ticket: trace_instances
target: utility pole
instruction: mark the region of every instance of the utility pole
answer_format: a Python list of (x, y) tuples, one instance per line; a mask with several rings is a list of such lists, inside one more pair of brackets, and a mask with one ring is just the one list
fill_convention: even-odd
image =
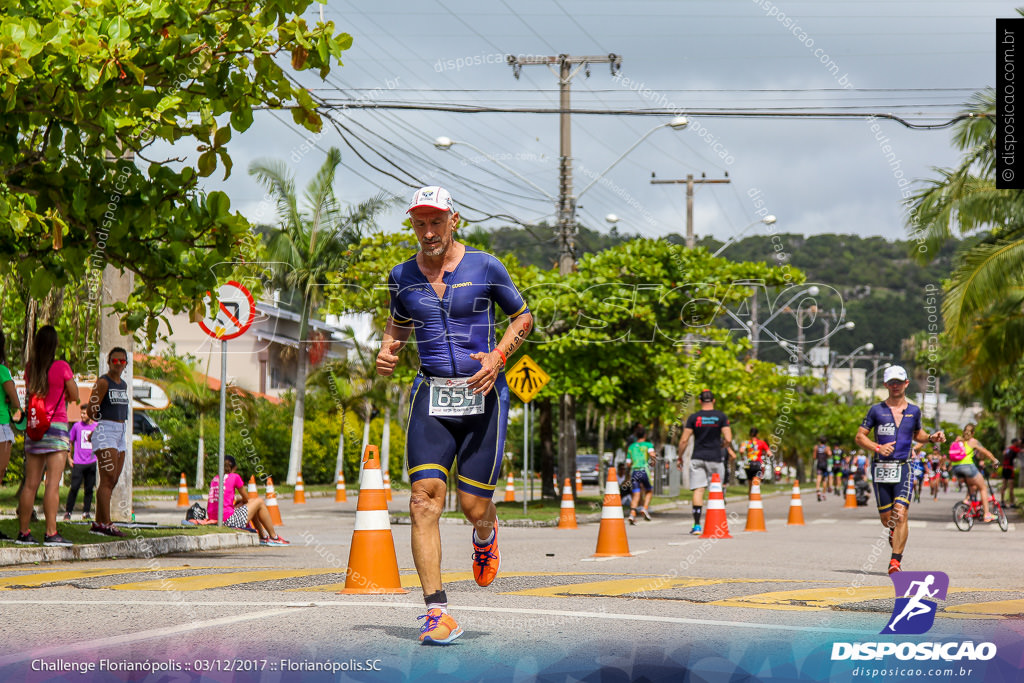
[[(560, 93), (560, 145), (559, 190), (557, 210), (559, 238), (559, 274), (564, 276), (574, 271), (576, 263), (575, 238), (576, 234), (575, 201), (572, 184), (571, 114), (570, 88), (572, 79), (582, 70), (588, 78), (591, 64), (609, 64), (613, 76), (617, 74), (622, 62), (621, 55), (612, 54), (597, 56), (572, 56), (565, 54), (544, 57), (534, 56), (507, 56), (507, 62), (513, 69), (514, 76), (518, 79), (523, 66), (536, 65), (546, 65), (558, 78)], [(576, 445), (575, 403), (572, 395), (565, 393), (560, 398), (559, 447), (559, 473), (564, 477), (575, 471)]]
[(695, 247), (694, 233), (693, 212), (694, 184), (726, 184), (731, 182), (728, 178), (724, 179), (706, 179), (703, 173), (701, 179), (695, 179), (693, 174), (689, 174), (683, 179), (662, 180), (652, 179), (651, 184), (686, 184), (686, 247), (691, 248)]
[(523, 66), (536, 65), (546, 65), (558, 78), (560, 94), (560, 145), (559, 190), (557, 211), (559, 234), (559, 273), (564, 276), (575, 269), (575, 198), (572, 193), (571, 114), (570, 88), (572, 80), (582, 68), (587, 78), (590, 74), (589, 65), (609, 63), (613, 77), (617, 74), (622, 62), (621, 55), (612, 54), (600, 56), (572, 56), (565, 54), (554, 56), (507, 56), (507, 62), (513, 69), (514, 76), (518, 80)]

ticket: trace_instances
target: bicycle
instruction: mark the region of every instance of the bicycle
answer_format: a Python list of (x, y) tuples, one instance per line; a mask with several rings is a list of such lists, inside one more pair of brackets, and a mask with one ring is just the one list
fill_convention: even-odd
[[(954, 523), (960, 531), (966, 532), (971, 530), (976, 519), (984, 519), (984, 510), (981, 502), (977, 496), (972, 495), (969, 504), (959, 500), (952, 509)], [(1008, 519), (1002, 506), (996, 497), (990, 483), (986, 477), (986, 486), (988, 490), (990, 507), (995, 514), (998, 525), (1002, 532), (1008, 532)], [(963, 480), (962, 476), (957, 478)]]

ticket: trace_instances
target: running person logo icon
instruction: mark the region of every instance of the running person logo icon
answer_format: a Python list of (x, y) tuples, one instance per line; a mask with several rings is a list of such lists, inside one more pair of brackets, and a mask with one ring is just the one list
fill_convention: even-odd
[(890, 634), (918, 635), (925, 633), (932, 627), (937, 609), (937, 603), (926, 598), (946, 599), (950, 579), (945, 573), (936, 571), (915, 572), (903, 571), (890, 574), (895, 588), (896, 598), (891, 619), (881, 633)]

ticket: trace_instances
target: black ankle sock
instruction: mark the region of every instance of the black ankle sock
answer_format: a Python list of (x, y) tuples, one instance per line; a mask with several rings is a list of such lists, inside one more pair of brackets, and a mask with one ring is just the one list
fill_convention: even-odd
[(903, 557), (902, 553), (892, 553), (891, 558), (900, 562), (902, 561), (902, 557)]
[(699, 525), (700, 523), (703, 506), (694, 506), (693, 509), (694, 524)]
[(424, 599), (428, 609), (433, 605), (442, 605), (447, 606), (447, 598), (445, 590), (441, 590), (429, 595), (425, 595)]

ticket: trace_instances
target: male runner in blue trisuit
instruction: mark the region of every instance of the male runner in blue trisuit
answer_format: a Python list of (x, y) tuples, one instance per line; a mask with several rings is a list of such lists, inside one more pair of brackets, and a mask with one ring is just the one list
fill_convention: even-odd
[[(877, 506), (882, 524), (889, 529), (889, 540), (893, 550), (888, 569), (889, 575), (901, 570), (901, 562), (908, 535), (908, 512), (913, 485), (908, 461), (914, 442), (942, 443), (946, 438), (941, 430), (930, 434), (922, 428), (922, 418), (920, 408), (907, 402), (905, 392), (909, 383), (905, 369), (900, 366), (890, 366), (884, 371), (883, 380), (890, 395), (885, 401), (872, 405), (857, 432), (855, 440), (857, 445), (874, 453), (872, 461), (872, 477)], [(867, 435), (872, 428), (875, 432), (874, 443)]]
[[(376, 365), (378, 374), (389, 377), (395, 369), (400, 349), (414, 330), (421, 366), (413, 384), (405, 451), (411, 483), (412, 552), (428, 609), (419, 639), (424, 643), (448, 644), (463, 633), (447, 609), (447, 597), (441, 582), (441, 543), (439, 525), (451, 468), (457, 457), (458, 500), (466, 517), (473, 525), (473, 572), (478, 585), (488, 586), (499, 570), (496, 509), (491, 499), (500, 473), (509, 407), (509, 392), (503, 371), (506, 362), (532, 329), (533, 318), (503, 264), (495, 257), (455, 241), (459, 217), (450, 194), (442, 188), (430, 185), (417, 191), (407, 212), (421, 249), (417, 255), (393, 268), (389, 275), (390, 311)], [(495, 343), (495, 303), (512, 319), (500, 342)]]

